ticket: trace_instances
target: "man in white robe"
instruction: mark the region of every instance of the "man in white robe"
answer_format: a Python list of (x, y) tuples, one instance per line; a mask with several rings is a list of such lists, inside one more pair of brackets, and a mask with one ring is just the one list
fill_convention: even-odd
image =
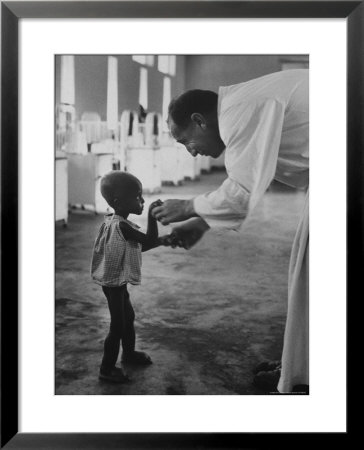
[[(276, 73), (228, 87), (220, 87), (218, 95), (210, 91), (193, 90), (185, 93), (170, 103), (168, 121), (171, 133), (194, 156), (199, 154), (218, 158), (225, 149), (225, 162), (227, 178), (218, 189), (188, 200), (168, 200), (153, 210), (155, 217), (163, 224), (181, 221), (194, 217), (198, 217), (174, 229), (187, 249), (196, 243), (209, 228), (220, 228), (239, 229), (243, 221), (263, 196), (273, 179), (297, 188), (308, 188), (309, 175), (309, 118), (308, 95), (308, 70), (291, 70)], [(292, 392), (296, 386), (309, 384), (308, 373), (308, 193), (307, 189), (305, 204), (293, 245), (288, 275), (288, 307), (281, 366), (275, 385), (279, 380), (278, 391), (282, 393)]]

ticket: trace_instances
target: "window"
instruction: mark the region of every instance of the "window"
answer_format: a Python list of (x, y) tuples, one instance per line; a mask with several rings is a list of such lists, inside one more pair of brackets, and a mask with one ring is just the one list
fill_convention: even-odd
[(175, 76), (176, 70), (176, 56), (174, 55), (159, 55), (158, 58), (158, 70), (163, 73), (168, 75)]
[(168, 60), (169, 57), (166, 55), (161, 55), (159, 56), (158, 57), (158, 70), (163, 73), (168, 74), (169, 67)]
[(146, 68), (142, 67), (140, 69), (140, 74), (139, 95), (139, 104), (145, 109), (143, 110), (147, 110), (148, 106), (148, 72)]
[(149, 66), (153, 66), (154, 64), (154, 55), (133, 55), (132, 58), (135, 62), (145, 65)]
[(174, 55), (170, 55), (169, 58), (169, 73), (171, 76), (175, 76), (176, 72), (176, 56)]
[(171, 79), (168, 77), (164, 77), (163, 84), (163, 96), (162, 123), (163, 123), (162, 127), (164, 131), (168, 131), (167, 118), (168, 120), (168, 107), (171, 100)]
[(108, 69), (107, 92), (107, 128), (110, 130), (116, 130), (118, 125), (118, 83), (117, 78), (118, 62), (116, 57), (110, 56), (108, 58)]
[(61, 55), (61, 68), (60, 91), (60, 103), (62, 104), (75, 105), (75, 78), (74, 59), (74, 55)]

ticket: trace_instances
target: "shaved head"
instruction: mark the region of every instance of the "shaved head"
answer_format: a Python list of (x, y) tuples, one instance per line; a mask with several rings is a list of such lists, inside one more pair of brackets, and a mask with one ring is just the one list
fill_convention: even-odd
[(130, 194), (141, 188), (141, 184), (139, 180), (133, 175), (129, 173), (120, 171), (111, 171), (102, 177), (100, 187), (102, 195), (108, 204), (113, 207), (116, 198), (120, 199), (127, 198), (131, 195)]

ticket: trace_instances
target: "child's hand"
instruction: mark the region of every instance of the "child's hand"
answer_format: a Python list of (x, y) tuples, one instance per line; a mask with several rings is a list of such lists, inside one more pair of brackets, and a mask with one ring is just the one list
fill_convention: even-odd
[(152, 211), (155, 207), (162, 206), (163, 204), (163, 202), (159, 199), (151, 203), (150, 207), (149, 205), (149, 210), (148, 212), (149, 216), (152, 216)]

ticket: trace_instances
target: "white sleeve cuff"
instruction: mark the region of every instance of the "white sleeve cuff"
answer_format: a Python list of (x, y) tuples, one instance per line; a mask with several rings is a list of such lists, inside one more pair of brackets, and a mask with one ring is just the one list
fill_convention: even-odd
[(210, 228), (215, 229), (223, 229), (238, 230), (241, 226), (247, 214), (228, 213), (222, 214), (213, 214), (213, 211), (208, 212), (209, 206), (208, 200), (207, 200), (205, 195), (201, 195), (193, 198), (193, 204), (195, 212), (199, 216), (208, 224)]

